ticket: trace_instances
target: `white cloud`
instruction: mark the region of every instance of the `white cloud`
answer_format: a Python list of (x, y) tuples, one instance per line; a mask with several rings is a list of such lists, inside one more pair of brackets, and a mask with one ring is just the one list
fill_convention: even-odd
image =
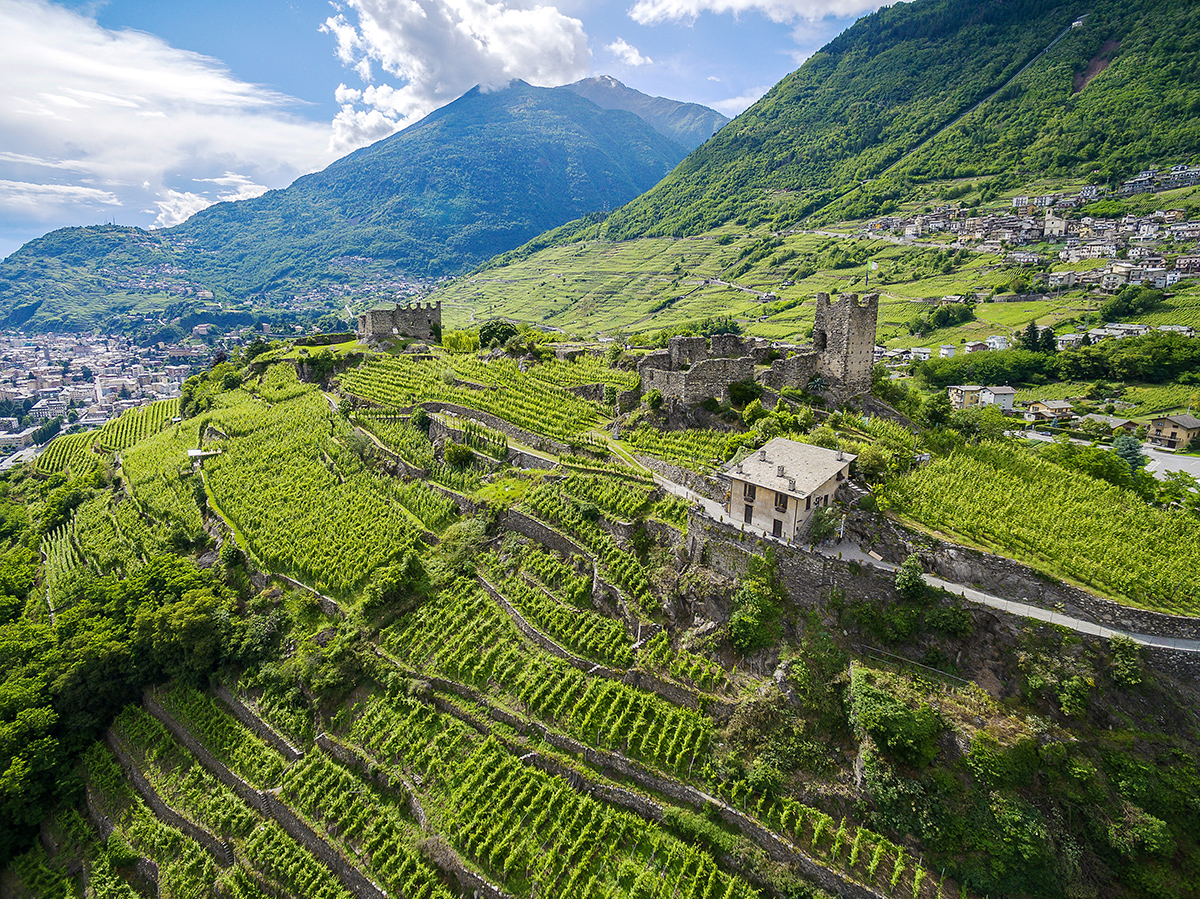
[(9, 208), (25, 212), (36, 219), (45, 219), (56, 207), (81, 205), (90, 208), (102, 206), (121, 206), (121, 202), (115, 194), (109, 191), (80, 185), (39, 183), (7, 180), (0, 179), (0, 208)]
[(642, 25), (672, 20), (691, 20), (706, 12), (739, 14), (752, 11), (760, 12), (773, 21), (784, 22), (799, 18), (816, 20), (832, 16), (841, 18), (858, 15), (879, 8), (879, 0), (637, 0), (629, 11), (630, 17)]
[(614, 54), (620, 61), (629, 66), (635, 67), (652, 64), (653, 60), (644, 56), (633, 46), (628, 43), (621, 37), (604, 48)]
[(199, 183), (211, 183), (226, 189), (224, 193), (219, 193), (216, 199), (221, 202), (234, 201), (254, 198), (260, 196), (270, 189), (265, 185), (258, 184), (241, 174), (226, 172), (223, 176), (214, 178), (194, 179)]
[(377, 140), (413, 122), (479, 83), (484, 89), (501, 87), (516, 78), (547, 87), (582, 78), (589, 72), (590, 56), (582, 23), (547, 5), (520, 6), (493, 0), (348, 0), (343, 8), (325, 22), (324, 30), (335, 38), (339, 58), (369, 83), (376, 67), (396, 79), (400, 85), (372, 84), (362, 91), (340, 85), (335, 95), (342, 108), (334, 120), (333, 147), (341, 152)]
[(742, 112), (759, 99), (770, 89), (770, 85), (762, 85), (750, 89), (738, 96), (710, 103), (711, 107), (728, 116), (735, 116)]
[(154, 203), (158, 211), (154, 224), (156, 228), (170, 227), (181, 223), (195, 213), (213, 204), (212, 200), (207, 197), (191, 192), (178, 191), (173, 189), (167, 189)]
[(35, 218), (28, 205), (35, 188), (0, 189), (0, 217), (15, 221), (95, 222), (95, 206), (123, 206), (128, 224), (150, 224), (142, 210), (153, 210), (157, 224), (174, 223), (186, 212), (221, 199), (250, 196), (271, 186), (281, 186), (332, 161), (328, 125), (306, 121), (290, 111), (297, 101), (264, 87), (239, 80), (218, 60), (175, 48), (154, 35), (128, 30), (115, 31), (101, 27), (92, 17), (40, 0), (0, 0), (0, 84), (0, 134), (4, 134), (0, 176), (12, 183), (39, 185), (45, 208)]

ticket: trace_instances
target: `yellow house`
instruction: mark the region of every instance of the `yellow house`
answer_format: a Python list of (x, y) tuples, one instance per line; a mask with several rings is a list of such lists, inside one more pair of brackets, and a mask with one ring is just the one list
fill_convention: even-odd
[(1186, 414), (1155, 417), (1148, 424), (1147, 437), (1150, 443), (1173, 449), (1187, 446), (1200, 435), (1200, 418)]
[(855, 455), (777, 437), (740, 462), (729, 464), (725, 470), (731, 484), (726, 510), (731, 517), (778, 539), (790, 541), (803, 536), (816, 509), (829, 505), (839, 485), (849, 477), (849, 469)]
[(952, 407), (956, 410), (962, 410), (979, 404), (983, 387), (972, 385), (952, 385), (947, 388), (949, 399)]

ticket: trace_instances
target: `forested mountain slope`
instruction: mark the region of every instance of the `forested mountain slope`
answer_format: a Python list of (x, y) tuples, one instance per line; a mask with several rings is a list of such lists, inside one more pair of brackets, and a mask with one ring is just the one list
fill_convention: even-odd
[(570, 90), (539, 88), (517, 81), (506, 89), (487, 93), (475, 89), (405, 130), (350, 155), (288, 187), (251, 200), (218, 204), (161, 233), (109, 226), (63, 229), (27, 244), (0, 263), (0, 295), (7, 309), (4, 325), (40, 330), (103, 327), (117, 314), (140, 310), (149, 295), (161, 299), (212, 291), (217, 300), (255, 298), (262, 306), (278, 305), (297, 293), (347, 281), (344, 261), (367, 259), (390, 272), (410, 278), (435, 277), (459, 271), (575, 217), (617, 206), (654, 185), (687, 151), (629, 111), (603, 109)]
[[(884, 8), (856, 23), (690, 156), (653, 190), (611, 215), (601, 232), (610, 239), (694, 234), (726, 222), (792, 224), (820, 211), (829, 220), (866, 216), (886, 211), (918, 181), (992, 174), (1038, 173), (1089, 176), (1100, 182), (1128, 176), (1154, 163), (1187, 161), (1200, 151), (1200, 87), (1194, 79), (1200, 48), (1200, 9), (1185, 0), (1081, 3), (1050, 0), (921, 0)], [(914, 149), (920, 149), (885, 178), (879, 177)]]

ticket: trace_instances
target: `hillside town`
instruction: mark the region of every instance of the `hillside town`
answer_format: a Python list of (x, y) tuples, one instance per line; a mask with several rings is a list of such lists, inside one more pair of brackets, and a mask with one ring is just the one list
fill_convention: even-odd
[[(1190, 220), (1183, 209), (1162, 209), (1143, 215), (1128, 214), (1115, 218), (1086, 215), (1071, 217), (1063, 213), (1088, 206), (1109, 194), (1102, 188), (1089, 184), (1073, 195), (1013, 196), (1009, 210), (978, 214), (969, 207), (946, 205), (916, 215), (881, 217), (868, 222), (862, 231), (869, 236), (889, 235), (909, 241), (949, 238), (951, 247), (1001, 255), (1010, 263), (1041, 270), (1031, 280), (1044, 291), (1088, 290), (1110, 294), (1129, 284), (1167, 289), (1200, 270), (1200, 220)], [(1141, 193), (1200, 184), (1200, 167), (1179, 165), (1167, 172), (1147, 171), (1121, 185), (1111, 196), (1126, 197)], [(1054, 271), (1061, 265), (1077, 266)], [(1083, 265), (1097, 260), (1101, 265)]]
[(62, 418), (63, 429), (95, 429), (130, 408), (158, 400), (179, 396), (183, 380), (210, 360), (214, 350), (202, 344), (179, 344), (142, 347), (120, 337), (80, 335), (26, 335), (8, 332), (0, 336), (0, 406), (6, 413), (0, 417), (0, 452), (7, 454), (35, 444), (35, 436), (48, 423)]

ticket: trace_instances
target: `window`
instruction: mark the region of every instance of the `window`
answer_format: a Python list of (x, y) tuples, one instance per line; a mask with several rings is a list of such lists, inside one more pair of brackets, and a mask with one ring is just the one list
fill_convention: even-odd
[(843, 472), (839, 470), (836, 475), (836, 480), (840, 482), (841, 481), (843, 480), (845, 476), (844, 476)]
[(750, 504), (746, 504), (744, 507), (744, 521), (751, 524), (753, 515), (753, 506)]
[(748, 501), (753, 502), (756, 497), (756, 485), (749, 483), (744, 483), (744, 498)]
[(805, 506), (806, 511), (811, 510), (812, 506), (812, 497), (806, 497), (806, 508)]
[(783, 533), (783, 522), (776, 518), (773, 522), (773, 529), (772, 533), (775, 538), (781, 538)]
[(774, 507), (777, 512), (786, 512), (788, 505), (788, 497), (786, 493), (780, 492), (776, 492), (775, 497), (775, 502)]

